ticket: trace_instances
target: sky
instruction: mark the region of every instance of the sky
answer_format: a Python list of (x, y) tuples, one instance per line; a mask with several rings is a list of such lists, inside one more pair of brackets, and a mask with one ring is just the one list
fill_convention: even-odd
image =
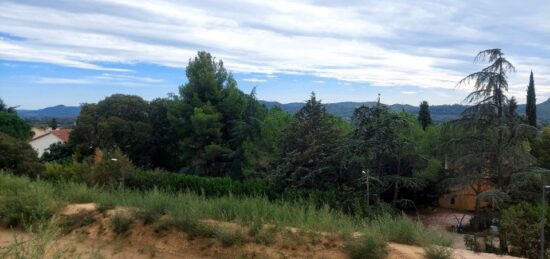
[(509, 78), (509, 94), (524, 103), (530, 70), (534, 72), (538, 103), (550, 98), (550, 0), (464, 0), (428, 0), (296, 1), (234, 0), (230, 1), (130, 0), (0, 0), (0, 97), (9, 105), (19, 105), (21, 109), (36, 109), (59, 104), (74, 105), (98, 101), (114, 93), (135, 94), (149, 100), (178, 92), (178, 87), (186, 82), (185, 67), (200, 49), (210, 52), (232, 72), (242, 90), (249, 93), (256, 86), (258, 99), (285, 103), (305, 101), (313, 90), (324, 103), (347, 101), (374, 101), (380, 92), (383, 103), (417, 104), (425, 99), (431, 104), (448, 104), (461, 103), (472, 86), (456, 86), (459, 80), (470, 73), (480, 70), (486, 64), (473, 62), (476, 54), (483, 49), (500, 48), (517, 69)]

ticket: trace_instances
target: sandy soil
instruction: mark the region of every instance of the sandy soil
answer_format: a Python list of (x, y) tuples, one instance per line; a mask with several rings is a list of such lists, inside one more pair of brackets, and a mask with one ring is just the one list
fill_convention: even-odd
[[(92, 216), (96, 220), (89, 225), (75, 229), (58, 239), (48, 246), (46, 258), (50, 258), (57, 254), (62, 254), (64, 258), (149, 258), (318, 258), (348, 258), (343, 251), (344, 242), (341, 238), (327, 233), (316, 233), (312, 235), (298, 235), (299, 229), (294, 228), (282, 229), (281, 233), (271, 245), (262, 245), (249, 240), (240, 245), (225, 247), (215, 238), (201, 238), (189, 239), (186, 233), (172, 228), (157, 234), (153, 225), (146, 225), (141, 222), (135, 221), (127, 233), (121, 236), (112, 231), (111, 218), (115, 213), (128, 213), (129, 209), (121, 208), (100, 213), (96, 209), (95, 204), (74, 204), (65, 208), (59, 213), (60, 217), (83, 216)], [(400, 244), (390, 243), (388, 247), (390, 252), (388, 259), (419, 259), (423, 258), (424, 249), (420, 247)], [(8, 229), (0, 229), (0, 247), (4, 247), (13, 242), (13, 236), (17, 235), (19, 239), (29, 240), (32, 236), (20, 230)], [(476, 258), (489, 259), (498, 258), (507, 259), (515, 257), (502, 257), (492, 254), (476, 253), (463, 249), (454, 249), (456, 259), (472, 259)], [(247, 228), (235, 223), (207, 220), (203, 222), (216, 227), (246, 233)], [(441, 227), (453, 222), (455, 218), (450, 214), (442, 213), (435, 217), (425, 219), (439, 222), (437, 226)]]

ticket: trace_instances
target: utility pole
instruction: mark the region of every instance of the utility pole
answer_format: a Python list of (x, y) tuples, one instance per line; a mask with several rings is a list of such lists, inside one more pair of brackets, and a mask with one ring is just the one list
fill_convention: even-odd
[(370, 190), (369, 173), (369, 169), (366, 170), (368, 171), (362, 171), (363, 175), (365, 175), (366, 179), (366, 184), (367, 196), (366, 200), (367, 208), (368, 210), (370, 207)]

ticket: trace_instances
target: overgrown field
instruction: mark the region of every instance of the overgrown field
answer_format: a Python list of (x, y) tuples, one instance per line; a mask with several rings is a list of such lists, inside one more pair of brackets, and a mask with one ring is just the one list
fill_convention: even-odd
[[(145, 191), (94, 188), (82, 184), (69, 182), (63, 183), (55, 183), (43, 181), (32, 181), (26, 178), (13, 176), (6, 173), (0, 173), (0, 223), (5, 226), (31, 225), (36, 222), (43, 222), (49, 220), (64, 206), (74, 203), (96, 203), (100, 212), (115, 207), (131, 208), (134, 212), (130, 219), (115, 217), (113, 225), (118, 227), (117, 231), (123, 232), (127, 226), (124, 221), (136, 219), (163, 227), (158, 223), (163, 219), (163, 224), (178, 228), (188, 233), (193, 232), (198, 235), (218, 236), (222, 241), (228, 237), (204, 228), (203, 220), (212, 220), (236, 223), (254, 230), (258, 226), (272, 225), (277, 229), (293, 227), (309, 233), (327, 232), (334, 233), (350, 241), (346, 248), (361, 251), (363, 243), (354, 237), (366, 235), (368, 239), (375, 239), (380, 244), (390, 241), (400, 243), (422, 245), (450, 245), (450, 240), (441, 233), (423, 227), (420, 223), (416, 223), (404, 216), (393, 217), (388, 215), (382, 215), (370, 220), (363, 218), (349, 216), (327, 208), (317, 209), (306, 202), (273, 202), (263, 197), (235, 197), (230, 195), (219, 197), (207, 197), (189, 192), (171, 192), (156, 189)], [(368, 246), (373, 246), (371, 240)]]

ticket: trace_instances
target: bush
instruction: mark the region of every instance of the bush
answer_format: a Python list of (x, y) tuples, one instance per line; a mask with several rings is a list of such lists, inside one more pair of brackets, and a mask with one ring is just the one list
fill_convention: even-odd
[(371, 234), (364, 234), (357, 238), (352, 238), (346, 242), (344, 249), (350, 258), (355, 259), (362, 259), (366, 258), (373, 259), (379, 259), (386, 258), (387, 253), (388, 253), (386, 241), (380, 236), (376, 237)]
[(269, 193), (267, 181), (261, 180), (251, 180), (237, 181), (229, 178), (207, 177), (202, 177), (177, 173), (171, 173), (157, 170), (155, 171), (138, 171), (128, 176), (126, 180), (126, 185), (131, 188), (142, 190), (151, 190), (155, 188), (174, 191), (183, 191), (187, 190), (208, 196), (216, 197), (230, 194), (238, 196), (259, 196)]
[(106, 186), (118, 186), (121, 179), (125, 179), (135, 171), (134, 166), (128, 157), (122, 153), (118, 148), (113, 151), (108, 151), (104, 153), (97, 151), (96, 160), (91, 170), (92, 183), (101, 185)]
[(395, 217), (385, 214), (387, 215), (379, 216), (372, 220), (369, 228), (376, 232), (383, 234), (388, 241), (400, 243), (404, 244), (419, 245), (435, 244), (443, 246), (451, 246), (452, 240), (446, 235), (438, 231), (426, 228), (419, 222), (415, 222), (408, 218), (407, 216), (403, 215)]
[(126, 233), (129, 229), (132, 223), (132, 219), (130, 217), (126, 216), (121, 213), (115, 213), (112, 218), (111, 220), (113, 231), (118, 234), (122, 234)]
[(60, 206), (55, 199), (53, 186), (49, 184), (32, 184), (27, 178), (20, 178), (6, 177), (0, 170), (0, 225), (9, 226), (16, 226), (29, 225), (37, 221), (42, 221), (51, 218)]
[(450, 248), (438, 246), (432, 246), (425, 248), (424, 257), (424, 258), (429, 259), (449, 259), (453, 258), (453, 252)]
[(17, 139), (0, 132), (0, 169), (9, 170), (14, 174), (19, 175), (24, 175), (34, 177), (40, 174), (44, 169), (43, 165), (39, 162), (37, 154), (28, 143)]
[(61, 163), (53, 162), (45, 162), (45, 170), (43, 174), (43, 178), (47, 180), (54, 181), (70, 181), (81, 182), (90, 177), (90, 169), (89, 165), (85, 163), (74, 162)]
[[(518, 256), (532, 258), (539, 258), (540, 248), (540, 229), (541, 209), (540, 204), (536, 206), (525, 202), (522, 202), (503, 211), (500, 222), (500, 230), (505, 236), (511, 246), (511, 254)], [(550, 224), (549, 219), (546, 217), (545, 236), (550, 236)], [(549, 247), (550, 242), (547, 238), (545, 241), (545, 247)], [(550, 209), (547, 208), (546, 213), (547, 217), (550, 215)], [(544, 256), (547, 258), (548, 254)]]
[(222, 246), (227, 247), (228, 247), (241, 244), (243, 242), (244, 238), (242, 233), (238, 231), (222, 230), (218, 230), (216, 234), (216, 238), (221, 242)]

